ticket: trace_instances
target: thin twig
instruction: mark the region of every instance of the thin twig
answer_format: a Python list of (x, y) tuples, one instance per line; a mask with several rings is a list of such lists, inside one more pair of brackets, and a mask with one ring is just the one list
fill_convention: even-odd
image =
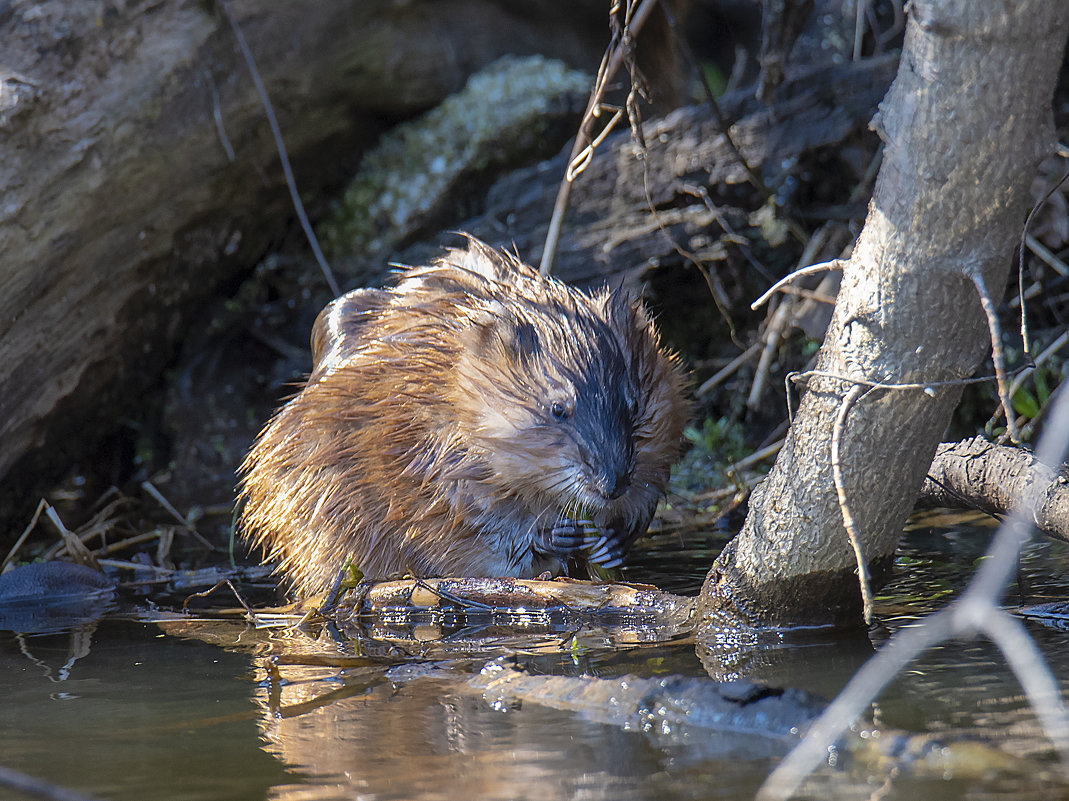
[(30, 521), (0, 564), (0, 575), (8, 565), (13, 560), (24, 543), (36, 525), (42, 513), (48, 505), (46, 501), (42, 498), (39, 502), (35, 511)]
[(761, 349), (761, 343), (755, 343), (701, 384), (695, 392), (696, 396), (703, 397), (738, 370), (743, 365), (750, 361)]
[[(644, 195), (648, 209), (658, 229), (668, 243), (680, 257), (694, 266), (705, 281), (711, 296), (729, 330), (732, 341), (736, 341), (736, 327), (730, 311), (730, 304), (723, 284), (716, 272), (708, 268), (700, 257), (685, 248), (678, 242), (665, 222), (664, 216), (656, 207), (653, 201), (649, 181), (649, 158), (643, 158), (641, 162)], [(701, 197), (704, 203), (724, 230), (731, 235), (730, 227), (704, 187), (685, 186), (684, 190)], [(743, 245), (739, 247), (744, 254), (760, 270), (764, 270)]]
[(1006, 419), (1006, 433), (1014, 444), (1021, 442), (1020, 434), (1012, 407), (1012, 400), (1010, 396), (1005, 364), (1005, 357), (1001, 341), (1001, 330), (996, 308), (987, 290), (985, 280), (980, 270), (974, 266), (968, 266), (964, 272), (971, 279), (978, 293), (982, 307), (987, 319), (992, 348), (992, 359), (995, 369), (999, 399)]
[(213, 551), (215, 550), (214, 545), (198, 532), (195, 527), (190, 524), (187, 518), (183, 517), (178, 511), (160, 491), (149, 481), (146, 480), (141, 482), (140, 487), (155, 500), (177, 521), (182, 528), (191, 534), (200, 541), (202, 545)]
[(173, 568), (164, 567), (126, 560), (104, 558), (97, 561), (102, 566), (134, 571), (136, 572), (151, 571), (156, 575), (156, 578), (149, 580), (138, 580), (137, 583), (147, 583), (148, 581), (159, 582), (163, 582), (170, 581), (178, 571)]
[(1069, 712), (1062, 697), (1058, 683), (1047, 666), (1043, 654), (1029, 634), (1023, 623), (993, 603), (980, 608), (986, 613), (977, 616), (983, 633), (998, 647), (1020, 683), (1047, 736), (1061, 753), (1064, 760), (1069, 760)]
[(762, 350), (746, 402), (747, 409), (757, 409), (760, 405), (760, 400), (764, 392), (764, 386), (768, 379), (775, 354), (781, 341), (781, 334), (790, 318), (795, 301), (791, 299), (784, 299), (772, 314), (765, 329), (762, 339)]
[(802, 372), (795, 371), (787, 374), (786, 381), (805, 385), (811, 378), (818, 377), (836, 379), (843, 382), (860, 384), (867, 387), (875, 389), (908, 390), (920, 390), (932, 395), (935, 388), (950, 386), (968, 385), (988, 382), (997, 380), (997, 376), (986, 376), (915, 383), (892, 383), (876, 381), (859, 377), (849, 376), (822, 370), (811, 370)]
[[(773, 362), (774, 355), (778, 349), (785, 329), (793, 317), (798, 302), (793, 298), (784, 298), (779, 306), (773, 311), (762, 335), (763, 348), (746, 403), (748, 409), (755, 409), (759, 407)], [(826, 243), (830, 229), (828, 225), (823, 225), (808, 240), (798, 262), (800, 264), (810, 264)], [(792, 276), (814, 268), (808, 267), (792, 272)]]
[(1026, 380), (1034, 373), (1036, 368), (1040, 366), (1050, 359), (1054, 354), (1069, 342), (1069, 331), (1065, 331), (1060, 335), (1035, 358), (1032, 366), (1026, 367), (1019, 372), (1011, 383), (1009, 389), (1010, 397), (1014, 397)]
[(293, 205), (304, 232), (321, 270), (334, 297), (341, 295), (340, 288), (329, 265), (319, 245), (318, 240), (308, 218), (298, 192), (293, 173), (276, 116), (252, 54), (239, 25), (230, 10), (228, 0), (220, 0), (219, 6), (230, 24), (259, 96), (273, 136)]
[(236, 156), (232, 146), (226, 133), (224, 123), (221, 112), (220, 99), (216, 84), (209, 70), (205, 74), (211, 93), (213, 118), (216, 126), (218, 135), (228, 161), (234, 163)]
[[(823, 294), (816, 290), (810, 290), (802, 288), (794, 287), (788, 285), (780, 288), (781, 294), (804, 300), (810, 300), (816, 303), (828, 305), (834, 305), (838, 298), (834, 295)], [(799, 316), (802, 316), (800, 312)]]
[(623, 110), (617, 109), (604, 127), (592, 141), (582, 149), (568, 165), (566, 169), (565, 180), (569, 184), (573, 182), (578, 175), (585, 171), (593, 159), (594, 152), (615, 127), (624, 114)]
[(756, 464), (769, 458), (777, 454), (782, 448), (785, 442), (785, 438), (782, 438), (758, 450), (737, 462), (731, 464), (728, 469), (740, 473), (750, 468)]
[(810, 265), (796, 270), (775, 282), (770, 288), (751, 304), (751, 309), (755, 310), (768, 301), (771, 296), (785, 285), (805, 276), (828, 271), (843, 271), (846, 261), (842, 259), (834, 259), (829, 261)]
[(1025, 240), (1028, 250), (1049, 266), (1057, 273), (1063, 277), (1069, 277), (1069, 267), (1063, 260), (1058, 257), (1031, 234), (1026, 234)]
[[(566, 176), (559, 187), (542, 254), (539, 270), (542, 275), (550, 275), (558, 244), (563, 218), (568, 206), (572, 182), (581, 170), (573, 173), (572, 165), (594, 140), (590, 135), (594, 119), (598, 116), (602, 97), (608, 84), (623, 62), (625, 54), (624, 41), (614, 43), (604, 57), (568, 160), (568, 173), (571, 179)], [(632, 17), (628, 30), (630, 36), (636, 35), (659, 0), (644, 0)], [(589, 157), (584, 160), (589, 163)]]
[(118, 552), (139, 544), (152, 541), (160, 536), (159, 530), (154, 530), (129, 537), (114, 543), (109, 544), (101, 547), (98, 551), (101, 555), (105, 555)]
[(705, 72), (700, 66), (687, 38), (678, 28), (669, 3), (663, 3), (662, 8), (663, 13), (689, 69), (698, 79), (707, 103), (731, 153), (742, 167), (751, 183), (766, 200), (774, 194), (758, 174), (750, 165), (732, 137), (729, 124), (708, 82)]
[(810, 726), (802, 739), (775, 768), (758, 790), (755, 801), (782, 801), (794, 794), (806, 776), (825, 760), (830, 747), (853, 721), (857, 719), (886, 685), (920, 653), (949, 637), (954, 627), (947, 609), (926, 618), (924, 625), (899, 630), (875, 655), (858, 670), (839, 694)]
[(844, 397), (835, 421), (831, 442), (831, 469), (844, 526), (856, 559), (858, 577), (863, 603), (864, 622), (871, 625), (873, 609), (873, 598), (867, 562), (855, 521), (847, 499), (841, 464), (841, 441), (847, 417), (857, 400), (870, 390), (860, 385), (855, 384)]
[(433, 594), (441, 600), (445, 600), (457, 604), (465, 609), (476, 609), (486, 611), (491, 611), (495, 608), (490, 605), (469, 599), (464, 598), (446, 590), (441, 589), (440, 585), (440, 581), (432, 586), (427, 580), (418, 577), (414, 577), (414, 581), (417, 586)]
[(52, 505), (46, 504), (44, 512), (46, 516), (58, 530), (66, 546), (67, 552), (77, 563), (94, 567), (98, 567), (95, 558), (89, 549), (76, 534), (65, 525)]
[(856, 5), (855, 10), (855, 20), (854, 39), (852, 53), (852, 61), (856, 62), (860, 60), (862, 56), (862, 48), (865, 29), (865, 18), (870, 7), (871, 0), (859, 0)]
[[(1026, 357), (1030, 354), (1030, 338), (1028, 334), (1024, 284), (1025, 250), (1030, 241), (1029, 229), (1035, 216), (1053, 194), (1069, 177), (1069, 164), (1062, 176), (1031, 209), (1022, 228), (1021, 239), (1019, 246), (1018, 281), (1019, 300), (1021, 309), (1021, 335), (1024, 353)], [(1064, 158), (1069, 157), (1069, 152), (1060, 142), (1055, 150), (1058, 155)], [(1040, 244), (1032, 236), (1031, 241)]]
[(771, 281), (771, 275), (767, 267), (754, 256), (752, 249), (748, 246), (746, 237), (736, 232), (721, 208), (713, 201), (707, 188), (696, 184), (685, 183), (680, 187), (680, 191), (700, 198), (727, 236), (730, 242), (735, 245), (750, 264), (763, 276), (767, 276)]
[(223, 578), (208, 590), (192, 593), (184, 599), (182, 606), (182, 612), (188, 612), (188, 605), (192, 599), (207, 597), (224, 585), (228, 586), (238, 602), (244, 609), (246, 621), (255, 622), (256, 618), (256, 614), (246, 602), (232, 582), (229, 578)]

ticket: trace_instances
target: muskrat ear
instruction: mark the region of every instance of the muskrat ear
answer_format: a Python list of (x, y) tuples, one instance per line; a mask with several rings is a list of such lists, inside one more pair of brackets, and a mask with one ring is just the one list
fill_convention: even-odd
[(535, 326), (526, 321), (519, 321), (512, 329), (511, 334), (510, 351), (516, 356), (523, 359), (533, 358), (540, 353), (540, 340)]
[(472, 348), (480, 358), (488, 358), (494, 355), (494, 351), (499, 349), (502, 336), (501, 331), (505, 323), (503, 316), (505, 310), (503, 304), (495, 300), (485, 304), (471, 314), (468, 321), (473, 329), (473, 335)]
[(641, 296), (631, 289), (621, 286), (617, 286), (611, 290), (606, 289), (596, 299), (606, 320), (615, 325), (619, 331), (642, 330), (648, 325), (650, 319)]
[(480, 358), (490, 358), (496, 356), (504, 356), (513, 361), (523, 361), (538, 355), (540, 348), (540, 341), (535, 326), (529, 322), (506, 314), (504, 305), (494, 300), (471, 319), (476, 328), (474, 347)]

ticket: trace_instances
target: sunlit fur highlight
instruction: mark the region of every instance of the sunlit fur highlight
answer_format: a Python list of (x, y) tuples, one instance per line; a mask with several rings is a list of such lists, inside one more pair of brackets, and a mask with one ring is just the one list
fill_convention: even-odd
[[(303, 597), (326, 590), (349, 558), (368, 576), (420, 575), (529, 576), (562, 569), (562, 555), (538, 551), (544, 533), (563, 520), (585, 517), (629, 542), (647, 527), (678, 454), (685, 413), (678, 362), (660, 348), (656, 329), (639, 301), (622, 292), (587, 294), (554, 279), (547, 279), (514, 258), (473, 239), (466, 249), (451, 250), (429, 266), (405, 269), (390, 290), (358, 290), (334, 301), (320, 314), (313, 331), (313, 371), (305, 387), (268, 424), (243, 463), (241, 526)], [(566, 421), (554, 417), (555, 400)]]

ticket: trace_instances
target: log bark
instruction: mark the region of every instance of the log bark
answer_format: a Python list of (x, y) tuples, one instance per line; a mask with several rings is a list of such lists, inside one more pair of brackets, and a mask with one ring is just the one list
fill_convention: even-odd
[[(0, 5), (0, 381), (0, 512), (33, 500), (37, 489), (79, 457), (126, 412), (146, 402), (141, 397), (158, 379), (204, 297), (239, 278), (282, 233), (293, 214), (262, 108), (227, 22), (206, 4), (173, 0), (135, 0), (125, 3), (15, 0)], [(272, 2), (239, 0), (229, 6), (250, 43), (281, 122), (303, 194), (312, 197), (346, 177), (365, 146), (391, 121), (425, 109), (461, 87), (469, 75), (505, 53), (541, 53), (592, 69), (603, 47), (604, 9), (596, 2), (573, 4), (572, 24), (561, 26), (556, 3), (478, 0), (398, 3), (376, 0)]]
[(920, 503), (926, 506), (978, 509), (993, 515), (1005, 515), (1016, 505), (1022, 504), (1030, 508), (1037, 528), (1049, 536), (1069, 543), (1069, 481), (1065, 468), (1060, 473), (1039, 462), (1031, 452), (1018, 448), (997, 445), (978, 437), (959, 442), (940, 444), (921, 489)]
[[(697, 105), (679, 109), (643, 126), (648, 151), (638, 160), (630, 133), (623, 129), (605, 139), (591, 165), (576, 179), (554, 264), (554, 274), (568, 281), (583, 284), (636, 279), (657, 266), (686, 263), (685, 251), (715, 267), (703, 254), (716, 250), (717, 238), (724, 237), (727, 252), (738, 253), (737, 238), (726, 232), (724, 223), (761, 240), (747, 217), (765, 202), (758, 191), (746, 183), (747, 175), (707, 106)], [(785, 165), (827, 153), (864, 131), (893, 77), (897, 58), (891, 55), (856, 64), (826, 66), (789, 75), (770, 106), (754, 99), (752, 87), (731, 93), (719, 101), (736, 143), (753, 170), (782, 180)], [(556, 194), (566, 166), (567, 151), (555, 159), (505, 176), (489, 189), (485, 213), (464, 223), (460, 228), (496, 246), (516, 249), (528, 263), (539, 264)], [(397, 259), (401, 263), (420, 264), (440, 253), (441, 236), (406, 249)]]
[(753, 495), (744, 528), (719, 557), (703, 586), (702, 599), (706, 624), (716, 624), (726, 615), (760, 628), (799, 624), (857, 624), (861, 607), (855, 566), (833, 480), (830, 449), (836, 418), (856, 381), (933, 384), (929, 389), (867, 391), (847, 414), (842, 434), (844, 489), (858, 527), (864, 554), (877, 577), (890, 563), (900, 532), (962, 389), (935, 383), (970, 376), (990, 344), (972, 275), (979, 275), (997, 293), (1005, 286), (1011, 256), (1028, 204), (1028, 184), (1053, 141), (1051, 98), (1066, 38), (1067, 20), (1061, 9), (1041, 1), (1012, 4), (963, 0), (913, 2), (899, 72), (874, 124), (887, 146), (865, 227), (846, 267), (833, 319), (818, 358), (817, 370), (846, 378), (813, 378), (773, 470)]

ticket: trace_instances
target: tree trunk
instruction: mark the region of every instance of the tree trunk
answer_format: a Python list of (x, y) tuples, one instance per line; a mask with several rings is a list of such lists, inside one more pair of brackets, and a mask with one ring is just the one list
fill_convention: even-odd
[[(846, 396), (865, 383), (934, 383), (969, 377), (990, 345), (986, 324), (971, 275), (981, 275), (987, 286), (1001, 293), (1027, 208), (1029, 183), (1053, 142), (1051, 99), (1069, 23), (1063, 5), (1039, 0), (1009, 4), (963, 0), (919, 0), (912, 5), (898, 74), (874, 124), (885, 142), (884, 158), (865, 226), (845, 270), (836, 309), (819, 356), (817, 371), (849, 378), (811, 378), (784, 447), (770, 475), (754, 493), (743, 531), (727, 546), (711, 570), (701, 593), (705, 620), (712, 624), (728, 615), (759, 627), (798, 624), (855, 624), (861, 608), (854, 557), (833, 482), (831, 439)], [(858, 398), (844, 419), (840, 448), (844, 490), (856, 524), (865, 557), (877, 578), (889, 567), (904, 522), (961, 392), (960, 386), (935, 386), (925, 390), (870, 389)]]

